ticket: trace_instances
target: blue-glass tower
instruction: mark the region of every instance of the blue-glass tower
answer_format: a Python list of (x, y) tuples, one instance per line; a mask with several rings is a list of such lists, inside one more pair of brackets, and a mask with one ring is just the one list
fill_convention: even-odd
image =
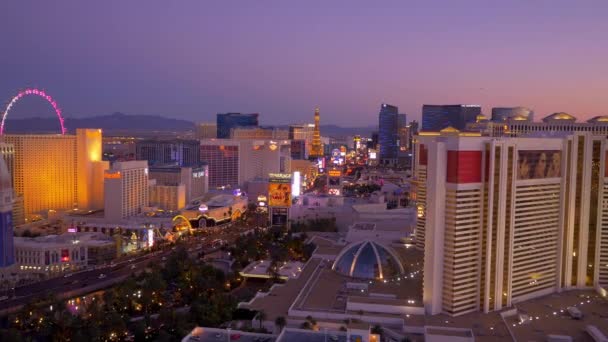
[(423, 105), (422, 114), (422, 131), (426, 131), (437, 132), (448, 127), (452, 127), (462, 131), (465, 130), (467, 123), (475, 122), (478, 115), (481, 114), (481, 107), (477, 105), (462, 105)]
[(398, 144), (399, 136), (399, 118), (398, 107), (386, 104), (382, 104), (379, 114), (379, 129), (378, 133), (379, 157), (383, 163), (390, 163), (391, 160), (396, 160), (398, 156), (398, 152), (399, 148)]
[(231, 129), (239, 127), (258, 127), (258, 113), (251, 114), (231, 113), (222, 114), (218, 113), (217, 116), (217, 138), (224, 139), (229, 139), (231, 134)]
[(13, 193), (11, 175), (3, 158), (0, 158), (0, 267), (6, 267), (14, 264), (14, 239), (13, 228), (12, 211)]

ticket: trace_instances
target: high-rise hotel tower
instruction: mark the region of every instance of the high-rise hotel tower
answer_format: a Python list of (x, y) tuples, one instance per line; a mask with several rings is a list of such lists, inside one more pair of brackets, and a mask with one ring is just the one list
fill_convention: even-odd
[(474, 311), (494, 311), (528, 299), (572, 288), (594, 288), (605, 297), (608, 287), (608, 149), (608, 141), (603, 137), (583, 132), (551, 138), (495, 138), (466, 135), (452, 129), (435, 135), (417, 136), (416, 159), (414, 170), (419, 221), (416, 230), (416, 246), (424, 251), (424, 302), (427, 313), (458, 315)]
[(14, 158), (13, 165), (9, 166), (12, 172), (13, 185), (16, 195), (23, 198), (23, 208), (26, 218), (31, 215), (43, 214), (49, 210), (67, 210), (75, 208), (86, 209), (102, 209), (104, 204), (103, 195), (103, 178), (104, 172), (108, 167), (108, 161), (102, 161), (102, 129), (77, 129), (75, 135), (53, 135), (49, 134), (23, 135), (2, 135), (2, 141), (13, 146), (14, 150)]

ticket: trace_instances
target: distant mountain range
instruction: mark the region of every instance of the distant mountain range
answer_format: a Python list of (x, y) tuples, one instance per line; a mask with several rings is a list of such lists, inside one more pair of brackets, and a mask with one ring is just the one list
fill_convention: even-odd
[[(377, 131), (377, 127), (372, 126), (364, 127), (343, 127), (335, 125), (321, 125), (320, 128), (322, 136), (328, 136), (337, 138), (358, 135), (370, 137), (373, 131)], [(290, 127), (287, 125), (276, 126), (283, 129), (287, 129)]]
[[(178, 119), (167, 118), (162, 116), (150, 115), (129, 115), (122, 113), (112, 113), (114, 114), (82, 118), (65, 118), (65, 125), (69, 132), (73, 132), (77, 128), (102, 128), (106, 134), (130, 132), (136, 134), (142, 132), (151, 132), (155, 131), (163, 133), (193, 131), (195, 128), (195, 123), (190, 121)], [(7, 135), (13, 133), (17, 134), (30, 133), (60, 133), (60, 128), (59, 123), (56, 117), (33, 117), (31, 118), (7, 118), (5, 125)], [(358, 134), (366, 136), (370, 136), (372, 131), (377, 129), (374, 127), (355, 127), (349, 128), (332, 125), (321, 125), (321, 132), (323, 136), (340, 137), (350, 136)], [(288, 128), (288, 125), (282, 125), (281, 128)]]
[[(135, 132), (142, 131), (185, 131), (194, 129), (194, 123), (184, 120), (174, 119), (151, 115), (129, 115), (121, 113), (114, 113), (110, 115), (97, 116), (85, 118), (65, 118), (65, 125), (69, 132), (73, 132), (76, 128), (99, 128), (109, 132), (116, 130), (131, 130)], [(32, 118), (22, 118), (8, 119), (5, 125), (7, 133), (36, 133), (59, 132), (60, 128), (59, 123), (56, 117), (36, 117)]]

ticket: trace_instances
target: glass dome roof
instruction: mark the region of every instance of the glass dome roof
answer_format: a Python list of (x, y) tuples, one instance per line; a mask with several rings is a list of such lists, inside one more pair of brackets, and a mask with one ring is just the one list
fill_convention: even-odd
[(367, 241), (353, 243), (345, 247), (337, 257), (332, 267), (332, 269), (344, 275), (356, 278), (371, 279), (381, 279), (390, 278), (402, 274), (404, 270), (402, 265), (394, 251), (376, 242)]

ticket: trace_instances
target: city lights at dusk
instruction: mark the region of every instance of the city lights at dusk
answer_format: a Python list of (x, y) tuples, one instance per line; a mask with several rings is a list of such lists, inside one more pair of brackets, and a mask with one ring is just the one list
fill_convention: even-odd
[(255, 1), (22, 1), (0, 3), (1, 78), (0, 165), (0, 341), (262, 341), (266, 342), (545, 341), (608, 341), (608, 65), (608, 2), (439, 0), (423, 1)]

